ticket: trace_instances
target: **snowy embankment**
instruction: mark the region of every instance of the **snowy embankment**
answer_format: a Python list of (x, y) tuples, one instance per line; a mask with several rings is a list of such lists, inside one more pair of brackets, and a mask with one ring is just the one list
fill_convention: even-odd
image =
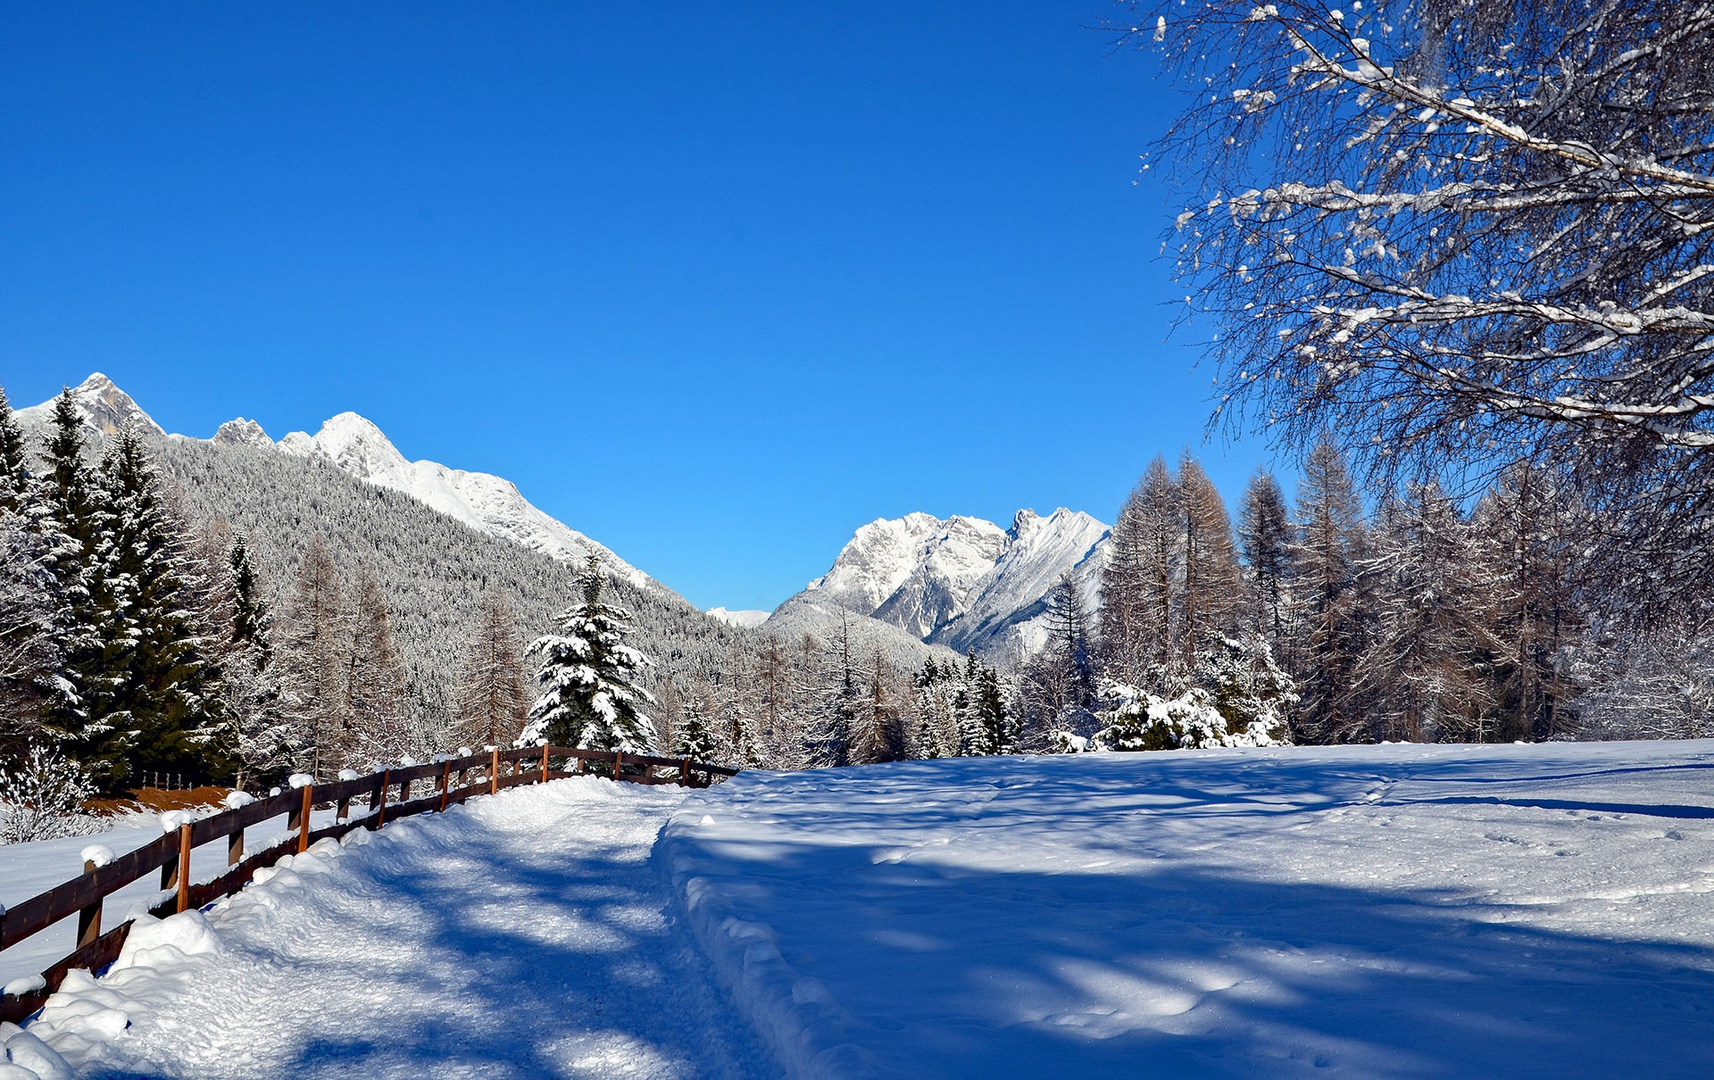
[(1700, 742), (1482, 747), (1386, 746), (955, 760), (796, 774), (746, 774), (686, 801), (661, 837), (662, 855), (729, 990), (796, 1076), (1073, 1077), (1709, 1077), (1714, 1067), (1714, 744)]
[(685, 792), (584, 778), (519, 789), (389, 825), (378, 834), (357, 830), (343, 845), (328, 840), (257, 875), (256, 884), (207, 910), (140, 922), (111, 972), (99, 980), (74, 973), (17, 1044), (37, 1035), (83, 1076), (141, 1075), (200, 1079), (301, 1077), (743, 1077), (772, 1075), (762, 1052), (713, 987), (699, 953), (670, 914), (671, 903), (649, 855), (660, 827)]

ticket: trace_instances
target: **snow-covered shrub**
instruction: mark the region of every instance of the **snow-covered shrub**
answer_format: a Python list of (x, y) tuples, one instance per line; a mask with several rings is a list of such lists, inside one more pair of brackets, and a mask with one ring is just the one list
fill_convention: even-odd
[(0, 767), (0, 843), (17, 843), (79, 835), (88, 831), (89, 816), (80, 812), (81, 803), (91, 794), (92, 786), (81, 766), (50, 748), (32, 743), (23, 759)]
[(1216, 637), (1200, 655), (1187, 687), (1183, 678), (1169, 681), (1176, 693), (1164, 694), (1121, 682), (1104, 681), (1099, 691), (1103, 707), (1097, 714), (1104, 726), (1091, 740), (1096, 748), (1126, 751), (1280, 745), (1290, 742), (1283, 711), (1298, 699), (1291, 680), (1275, 666), (1266, 642), (1258, 636), (1248, 635), (1242, 638)]

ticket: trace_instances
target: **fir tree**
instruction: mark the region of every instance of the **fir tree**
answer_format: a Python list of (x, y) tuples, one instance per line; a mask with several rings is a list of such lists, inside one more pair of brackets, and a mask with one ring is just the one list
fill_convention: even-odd
[(602, 601), (604, 578), (596, 559), (589, 558), (582, 580), (584, 602), (560, 615), (559, 633), (541, 636), (529, 646), (528, 653), (543, 658), (537, 678), (543, 692), (530, 711), (529, 722), (519, 742), (523, 745), (567, 745), (587, 749), (645, 753), (653, 744), (656, 731), (642, 707), (655, 699), (640, 683), (642, 672), (653, 663), (644, 654), (625, 643), (628, 612)]

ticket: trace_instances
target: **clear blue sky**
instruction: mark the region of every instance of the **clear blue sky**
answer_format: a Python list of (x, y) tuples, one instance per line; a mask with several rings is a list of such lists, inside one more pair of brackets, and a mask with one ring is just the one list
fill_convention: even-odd
[(1098, 0), (985, 3), (430, 3), (6, 3), (0, 13), (0, 382), (20, 406), (104, 370), (169, 430), (203, 437), (235, 414), (257, 418), (275, 438), (351, 408), (376, 421), (406, 455), (511, 477), (531, 500), (704, 606), (771, 607), (822, 571), (858, 524), (915, 510), (1007, 520), (1019, 506), (1080, 508), (1108, 521), (1151, 456), (1193, 444), (1231, 503), (1265, 451), (1258, 441), (1202, 444), (1211, 376), (1188, 337), (1167, 339), (1175, 290), (1158, 247), (1177, 205), (1138, 163), (1178, 104), (1149, 53), (1118, 51), (1097, 25), (1121, 11)]

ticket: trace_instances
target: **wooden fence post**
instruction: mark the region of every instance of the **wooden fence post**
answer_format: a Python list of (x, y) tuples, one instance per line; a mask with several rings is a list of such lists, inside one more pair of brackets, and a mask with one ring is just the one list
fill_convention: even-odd
[(306, 850), (309, 844), (309, 834), (311, 830), (311, 811), (313, 803), (313, 784), (305, 784), (302, 789), (301, 811), (299, 817), (299, 839), (297, 849), (300, 853)]
[(244, 829), (241, 827), (228, 834), (228, 866), (235, 866), (244, 859)]
[(373, 830), (378, 830), (384, 826), (390, 775), (390, 770), (383, 770), (380, 788), (379, 801), (374, 818)]
[(616, 750), (615, 753), (612, 777), (615, 781), (619, 781), (621, 774), (621, 768), (623, 755), (621, 751)]
[(187, 911), (189, 904), (190, 869), (192, 838), (192, 824), (188, 822), (180, 826), (177, 877), (177, 912)]
[(682, 787), (688, 786), (689, 782), (689, 774), (690, 758), (687, 756), (681, 760), (680, 765), (678, 781), (678, 785)]
[(447, 809), (451, 777), (451, 766), (450, 759), (442, 763), (443, 767), (439, 782), (439, 793), (440, 797), (438, 811), (443, 812)]
[[(80, 910), (79, 915), (77, 944), (79, 948), (88, 945), (101, 936), (101, 928), (102, 898), (97, 898), (92, 904)], [(98, 868), (96, 861), (85, 859), (83, 872), (87, 875), (93, 874)]]
[(491, 751), (490, 786), (490, 794), (495, 794), (498, 790), (499, 768), (499, 751), (497, 747)]
[(542, 759), (540, 773), (540, 782), (544, 783), (548, 782), (549, 776), (549, 747), (545, 743), (542, 749)]

